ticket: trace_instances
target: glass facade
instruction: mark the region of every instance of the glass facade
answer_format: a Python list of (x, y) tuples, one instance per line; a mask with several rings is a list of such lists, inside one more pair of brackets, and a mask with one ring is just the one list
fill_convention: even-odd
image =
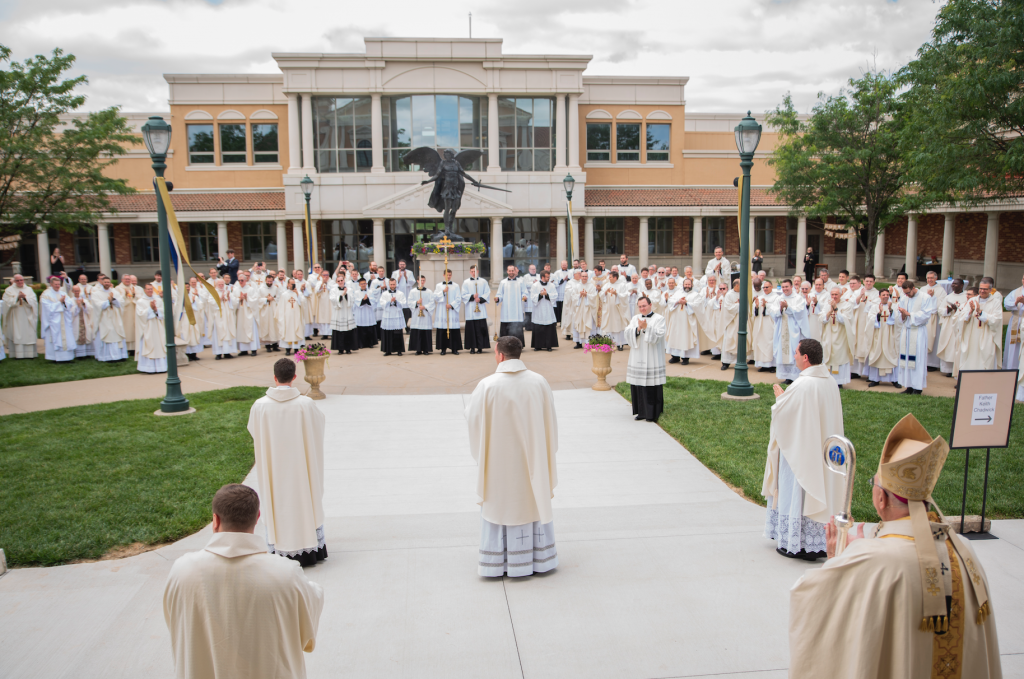
[(312, 96), (315, 163), (317, 171), (322, 173), (369, 172), (372, 166), (371, 97), (334, 97)]
[(551, 171), (555, 163), (555, 99), (548, 97), (498, 97), (499, 117), (499, 165), (503, 171)]
[(506, 218), (502, 220), (503, 245), (503, 268), (513, 263), (524, 274), (528, 272), (528, 266), (533, 263), (539, 272), (545, 263), (551, 263), (550, 242), (550, 219), (545, 217), (540, 218)]
[(763, 255), (774, 254), (774, 235), (775, 217), (755, 217), (754, 221), (755, 227), (755, 231), (754, 248), (760, 250)]
[(440, 149), (450, 148), (458, 152), (474, 148), (482, 152), (483, 156), (464, 170), (479, 171), (487, 165), (487, 98), (439, 94), (435, 95), (415, 95), (399, 97), (382, 97), (384, 162), (387, 171), (420, 171), (418, 166), (408, 166), (401, 158), (412, 149), (424, 146)]
[(373, 221), (369, 219), (354, 220), (348, 219), (342, 220), (325, 220), (324, 225), (324, 242), (321, 246), (325, 252), (325, 268), (329, 268), (333, 272), (339, 262), (343, 260), (353, 261), (361, 273), (369, 270), (369, 261), (377, 261), (373, 249)]
[[(702, 221), (702, 237), (701, 252), (705, 255), (713, 255), (715, 247), (725, 247), (725, 217), (704, 217)], [(693, 252), (693, 230), (691, 227), (690, 234), (690, 240), (691, 252)]]
[[(624, 219), (620, 217), (599, 217), (594, 219), (594, 256), (599, 257), (605, 255), (618, 255), (624, 252), (623, 242), (624, 238)], [(596, 263), (589, 263), (592, 268)]]

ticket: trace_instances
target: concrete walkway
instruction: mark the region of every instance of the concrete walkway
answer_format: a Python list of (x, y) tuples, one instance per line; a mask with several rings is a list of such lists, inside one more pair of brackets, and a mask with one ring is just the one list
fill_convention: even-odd
[[(333, 355), (328, 362), (327, 379), (321, 388), (325, 393), (353, 395), (407, 394), (411, 395), (471, 393), (477, 382), (494, 371), (493, 355), (487, 354), (470, 356), (467, 352), (442, 357), (436, 351), (428, 356), (411, 355), (385, 357), (378, 347), (343, 356)], [(139, 374), (89, 380), (0, 389), (0, 415), (139, 398), (159, 398), (165, 394), (165, 375)], [(285, 353), (261, 351), (256, 355), (216, 361), (209, 349), (200, 354), (201, 360), (180, 367), (179, 374), (185, 394), (236, 386), (272, 386), (272, 364)], [(560, 347), (552, 352), (525, 351), (524, 356), (531, 368), (543, 374), (555, 390), (588, 388), (595, 382), (590, 355), (573, 348), (573, 343), (560, 337)], [(722, 371), (720, 362), (703, 355), (686, 366), (667, 364), (667, 375), (718, 380), (728, 383), (734, 378), (732, 369)], [(927, 395), (951, 397), (955, 395), (955, 381), (936, 372), (928, 374)], [(612, 385), (624, 379), (629, 349), (613, 353), (612, 372), (606, 379)], [(753, 383), (778, 383), (775, 373), (759, 373), (754, 366), (748, 366), (748, 378)], [(867, 390), (866, 380), (854, 380), (846, 389)], [(898, 390), (889, 386), (879, 386), (871, 391), (890, 393)], [(5, 361), (0, 363), (0, 371), (4, 370)], [(306, 390), (309, 386), (301, 383), (300, 388)]]
[[(326, 536), (331, 558), (306, 572), (326, 589), (326, 600), (316, 651), (306, 657), (309, 677), (526, 678), (663, 679), (682, 677), (784, 678), (788, 670), (788, 590), (808, 565), (779, 557), (762, 534), (765, 510), (740, 498), (657, 426), (633, 421), (627, 403), (616, 394), (567, 389), (555, 392), (559, 419), (559, 484), (554, 502), (560, 568), (549, 574), (521, 579), (486, 580), (475, 575), (480, 518), (474, 497), (475, 477), (464, 417), (464, 394), (438, 395), (428, 400), (407, 396), (330, 396), (319, 404), (327, 416)], [(0, 678), (173, 677), (168, 636), (161, 612), (162, 587), (173, 560), (204, 546), (208, 529), (173, 545), (123, 560), (40, 569), (16, 569), (0, 579)], [(1024, 521), (993, 522), (999, 540), (974, 542), (990, 578), (1006, 678), (1024, 675)]]

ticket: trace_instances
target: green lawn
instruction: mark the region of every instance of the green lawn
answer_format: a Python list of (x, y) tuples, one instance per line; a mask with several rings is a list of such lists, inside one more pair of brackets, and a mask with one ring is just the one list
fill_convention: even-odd
[[(725, 389), (724, 382), (670, 377), (664, 391), (665, 410), (658, 424), (705, 465), (728, 483), (742, 490), (746, 497), (765, 505), (761, 492), (774, 396), (770, 384), (754, 385), (761, 399), (750, 402), (721, 401), (720, 396)], [(859, 521), (877, 521), (878, 517), (872, 505), (868, 479), (875, 473), (886, 436), (899, 419), (912, 412), (933, 436), (940, 435), (948, 440), (954, 399), (842, 390), (845, 435), (854, 443), (857, 454), (857, 477), (853, 507), (854, 518)], [(1024, 446), (1024, 404), (1015, 406), (1010, 448), (992, 450), (986, 515), (995, 518), (1024, 518), (1024, 466), (1019, 458)], [(965, 451), (951, 451), (934, 494), (943, 513), (960, 516)], [(985, 450), (971, 453), (967, 512), (977, 514), (981, 508)], [(629, 400), (629, 385), (622, 381), (615, 389)]]
[(195, 532), (211, 521), (210, 502), (215, 491), (224, 484), (243, 480), (253, 464), (252, 440), (246, 429), (250, 405), (267, 390), (255, 387), (239, 387), (188, 395), (197, 413), (176, 417), (155, 417), (160, 399), (134, 400), (0, 417), (0, 480), (0, 543), (11, 566), (54, 565), (78, 559), (98, 558), (115, 547), (136, 543), (153, 544), (175, 540)]
[(121, 363), (101, 362), (91, 358), (63, 363), (48, 361), (40, 354), (37, 358), (30, 360), (16, 360), (10, 357), (0, 362), (0, 389), (5, 388), (81, 380), (132, 374), (139, 374), (136, 361), (132, 357)]

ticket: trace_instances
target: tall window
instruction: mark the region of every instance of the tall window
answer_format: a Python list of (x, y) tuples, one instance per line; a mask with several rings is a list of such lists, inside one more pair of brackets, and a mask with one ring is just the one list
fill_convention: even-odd
[(587, 123), (587, 161), (610, 161), (611, 137), (611, 123)]
[(663, 161), (668, 161), (670, 158), (669, 154), (670, 150), (670, 124), (654, 123), (646, 123), (646, 159), (648, 162)]
[(550, 224), (548, 218), (509, 218), (502, 221), (503, 244), (503, 264), (506, 268), (510, 264), (516, 265), (523, 273), (527, 273), (529, 265), (534, 264), (539, 272), (544, 264), (550, 262)]
[(703, 217), (702, 232), (703, 241), (702, 252), (706, 255), (712, 255), (716, 247), (725, 247), (725, 217)]
[(372, 166), (371, 97), (328, 97), (312, 96), (315, 156), (317, 171), (324, 173), (347, 172), (369, 172)]
[(332, 220), (326, 223), (325, 243), (326, 257), (334, 268), (341, 259), (353, 262), (359, 271), (365, 273), (369, 268), (369, 261), (382, 262), (373, 251), (373, 220)]
[(189, 256), (192, 261), (216, 261), (218, 257), (218, 250), (217, 225), (213, 223), (192, 222), (188, 224), (189, 236)]
[(616, 155), (617, 161), (640, 161), (640, 124), (633, 124), (617, 123), (616, 128)]
[(89, 264), (98, 264), (99, 260), (98, 251), (98, 237), (95, 230), (89, 230), (83, 227), (78, 229), (74, 235), (74, 254), (75, 262), (82, 265)]
[[(594, 219), (594, 256), (609, 255), (618, 255), (624, 252), (623, 246), (624, 232), (624, 220), (620, 217), (599, 217)], [(596, 263), (589, 263), (593, 267)]]
[(213, 124), (206, 124), (196, 125), (190, 124), (186, 126), (188, 142), (189, 158), (189, 164), (214, 164), (214, 149)]
[(278, 153), (279, 149), (278, 144), (278, 124), (252, 124), (251, 128), (254, 163), (279, 163), (279, 158)]
[(664, 255), (669, 255), (673, 254), (673, 221), (672, 217), (658, 217), (649, 219), (649, 254)]
[(412, 148), (426, 146), (438, 149), (451, 148), (457, 152), (470, 149), (480, 150), (483, 156), (465, 170), (480, 170), (487, 165), (487, 98), (441, 94), (382, 98), (385, 166), (388, 171), (407, 171), (420, 169), (405, 165), (401, 158)]
[(755, 236), (754, 247), (761, 250), (762, 255), (774, 254), (774, 231), (775, 217), (755, 217)]
[(276, 258), (277, 254), (276, 233), (276, 222), (252, 222), (243, 224), (242, 228), (243, 242), (243, 259), (259, 261)]
[(153, 262), (159, 260), (158, 229), (157, 224), (131, 224), (130, 231), (132, 262)]
[(245, 124), (219, 124), (221, 152), (221, 164), (237, 163), (238, 164), (246, 164), (246, 128)]
[(553, 98), (498, 97), (499, 115), (499, 164), (504, 171), (549, 171), (553, 168), (555, 156), (554, 149), (555, 102)]

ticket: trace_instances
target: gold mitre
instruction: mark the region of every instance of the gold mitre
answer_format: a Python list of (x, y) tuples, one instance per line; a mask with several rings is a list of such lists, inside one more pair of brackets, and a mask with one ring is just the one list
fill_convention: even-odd
[(933, 438), (912, 414), (908, 414), (895, 425), (885, 441), (878, 469), (880, 484), (884, 489), (910, 501), (925, 501), (929, 499), (949, 452), (949, 446), (941, 436)]

